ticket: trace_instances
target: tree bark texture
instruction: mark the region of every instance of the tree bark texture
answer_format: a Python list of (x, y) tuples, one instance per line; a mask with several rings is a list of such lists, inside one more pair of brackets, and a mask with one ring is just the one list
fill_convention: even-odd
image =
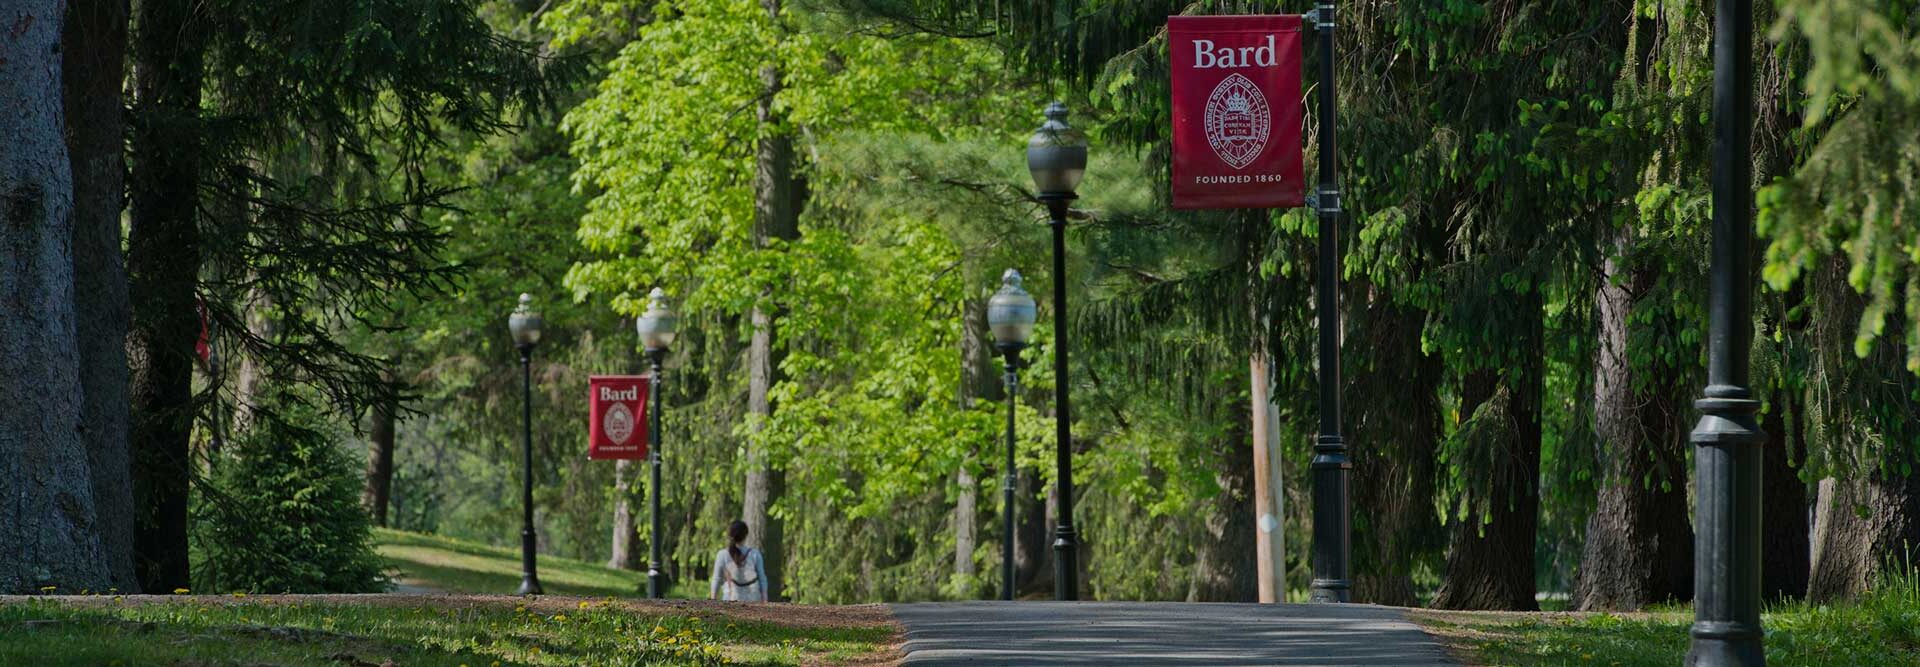
[(1461, 417), (1491, 410), (1478, 418), (1496, 420), (1478, 441), (1466, 443), (1468, 447), (1487, 448), (1482, 472), (1490, 480), (1484, 523), (1478, 515), (1453, 523), (1445, 579), (1431, 606), (1447, 609), (1537, 610), (1535, 547), (1539, 502), (1539, 477), (1544, 356), (1538, 293), (1515, 296), (1523, 330), (1514, 332), (1511, 341), (1521, 357), (1504, 370), (1473, 372), (1462, 385)]
[(1693, 547), (1687, 492), (1686, 450), (1692, 410), (1675, 399), (1680, 390), (1666, 381), (1685, 376), (1679, 368), (1633, 368), (1628, 324), (1635, 302), (1655, 285), (1649, 270), (1628, 268), (1632, 229), (1622, 224), (1613, 240), (1612, 255), (1604, 261), (1602, 281), (1595, 294), (1598, 341), (1594, 366), (1594, 408), (1601, 477), (1596, 506), (1587, 523), (1583, 553), (1572, 596), (1575, 608), (1582, 610), (1636, 610), (1650, 603), (1692, 599)]
[(65, 17), (60, 0), (22, 0), (0, 11), (0, 98), (8, 109), (0, 115), (0, 282), (0, 361), (0, 458), (0, 544), (0, 593), (26, 593), (49, 584), (70, 592), (105, 589), (111, 580), (95, 515), (94, 491), (82, 423), (80, 357), (76, 343), (73, 240), (73, 174), (63, 133), (61, 38)]
[(1412, 570), (1421, 557), (1440, 551), (1442, 534), (1432, 511), (1435, 477), (1435, 447), (1442, 438), (1441, 409), (1433, 388), (1442, 381), (1440, 358), (1423, 353), (1421, 343), (1424, 313), (1390, 304), (1389, 299), (1360, 297), (1348, 299), (1347, 326), (1365, 354), (1347, 358), (1347, 401), (1351, 442), (1366, 444), (1353, 447), (1353, 526), (1354, 534), (1353, 601), (1417, 607)]
[(129, 306), (121, 221), (125, 192), (125, 124), (122, 96), (130, 9), (128, 0), (69, 0), (63, 38), (63, 92), (74, 199), (72, 244), (74, 264), (74, 292), (81, 392), (81, 433), (92, 477), (93, 496), (105, 562), (113, 586), (123, 592), (138, 592), (133, 562), (134, 509), (128, 445), (128, 372), (126, 354)]
[(633, 547), (637, 542), (637, 530), (633, 507), (633, 490), (634, 484), (633, 461), (622, 459), (615, 463), (615, 498), (610, 557), (605, 566), (612, 569), (639, 570), (638, 552)]
[(1867, 590), (1891, 559), (1908, 559), (1917, 555), (1910, 552), (1920, 544), (1920, 475), (1902, 476), (1876, 471), (1853, 480), (1829, 478), (1820, 482), (1813, 537), (1813, 550), (1808, 598), (1819, 603), (1850, 598)]
[[(1003, 397), (1000, 380), (995, 376), (991, 344), (985, 315), (986, 303), (985, 299), (973, 298), (962, 303), (963, 330), (959, 340), (962, 372), (957, 399), (960, 410), (974, 410), (979, 400), (997, 405)], [(971, 470), (980, 460), (998, 460), (1000, 437), (976, 439), (956, 475), (957, 495), (953, 512), (954, 550), (954, 573), (963, 580), (971, 578), (979, 572), (975, 554), (978, 544), (980, 481)]]
[(377, 402), (372, 410), (368, 444), (368, 459), (362, 500), (376, 526), (384, 527), (389, 525), (388, 518), (394, 468), (394, 457), (396, 442), (396, 398)]
[(1807, 380), (1810, 420), (1802, 425), (1820, 446), (1834, 477), (1821, 481), (1815, 512), (1808, 598), (1821, 603), (1855, 596), (1869, 588), (1891, 560), (1904, 563), (1920, 554), (1920, 493), (1920, 470), (1902, 470), (1912, 464), (1910, 445), (1920, 437), (1920, 380), (1905, 369), (1903, 352), (1895, 341), (1904, 340), (1910, 323), (1904, 317), (1890, 317), (1882, 336), (1864, 358), (1853, 355), (1850, 348), (1867, 299), (1849, 285), (1844, 257), (1830, 255), (1805, 283), (1813, 307), (1809, 324), (1814, 369)]
[(1017, 594), (1045, 591), (1051, 593), (1053, 586), (1053, 577), (1051, 541), (1052, 537), (1050, 487), (1033, 469), (1024, 468), (1018, 472), (1016, 493), (1015, 568)]
[(135, 63), (128, 271), (132, 318), (128, 344), (131, 407), (130, 438), (136, 514), (135, 567), (143, 590), (160, 593), (189, 586), (187, 510), (191, 467), (189, 441), (195, 409), (191, 386), (195, 345), (201, 329), (195, 301), (201, 243), (196, 218), (199, 177), (199, 107), (204, 64), (202, 4), (186, 0), (140, 0), (132, 43)]
[[(805, 195), (803, 189), (795, 184), (793, 139), (786, 131), (764, 132), (756, 147), (755, 210), (752, 238), (757, 249), (768, 249), (774, 242), (798, 239), (798, 219)], [(769, 511), (784, 487), (784, 474), (773, 465), (763, 444), (750, 443), (747, 452), (747, 474), (742, 515), (750, 530), (749, 542), (761, 548), (767, 568), (769, 600), (781, 599), (785, 556), (782, 547), (782, 528)], [(749, 379), (748, 412), (758, 430), (774, 412), (769, 393), (779, 380), (780, 355), (776, 333), (778, 309), (770, 304), (753, 308), (750, 345), (748, 353)], [(775, 64), (761, 67), (762, 95), (757, 104), (757, 118), (762, 127), (779, 125), (784, 122), (773, 103), (782, 88), (782, 74)], [(781, 0), (762, 0), (761, 5), (775, 22), (780, 21)]]
[(1208, 508), (1195, 550), (1192, 583), (1187, 596), (1188, 602), (1253, 602), (1258, 600), (1255, 535), (1248, 527), (1254, 525), (1253, 506), (1253, 453), (1248, 427), (1251, 419), (1241, 417), (1240, 410), (1232, 410), (1231, 426), (1224, 432), (1215, 447), (1215, 480), (1222, 489), (1206, 504)]

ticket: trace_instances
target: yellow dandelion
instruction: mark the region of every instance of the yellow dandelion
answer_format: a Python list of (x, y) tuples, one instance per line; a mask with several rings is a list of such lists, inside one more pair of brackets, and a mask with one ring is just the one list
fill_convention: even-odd
[(173, 594), (180, 595), (184, 595), (190, 592), (188, 588), (181, 587), (173, 589)]
[(588, 609), (591, 604), (587, 601), (582, 601), (578, 603), (578, 609)]

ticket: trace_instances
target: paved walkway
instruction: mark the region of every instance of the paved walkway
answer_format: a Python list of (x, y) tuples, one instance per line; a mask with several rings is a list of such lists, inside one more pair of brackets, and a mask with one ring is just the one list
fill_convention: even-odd
[(1369, 605), (1278, 605), (1104, 602), (965, 602), (891, 605), (892, 611), (906, 629), (906, 666), (1135, 666), (1322, 665), (1326, 666), (1453, 665), (1439, 645), (1394, 609)]

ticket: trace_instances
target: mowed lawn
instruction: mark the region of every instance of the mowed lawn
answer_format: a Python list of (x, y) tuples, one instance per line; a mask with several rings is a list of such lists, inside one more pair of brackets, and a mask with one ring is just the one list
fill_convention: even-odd
[[(1688, 646), (1693, 613), (1687, 606), (1670, 606), (1638, 614), (1411, 611), (1409, 617), (1446, 642), (1469, 665), (1536, 666), (1561, 665), (1593, 665), (1607, 667), (1669, 666), (1683, 663)], [(1763, 616), (1767, 662), (1775, 667), (1920, 667), (1920, 576), (1891, 576), (1859, 600), (1824, 605), (1798, 602), (1771, 605)]]
[(789, 612), (786, 605), (751, 607), (721, 603), (620, 601), (605, 599), (365, 595), (357, 596), (65, 596), (0, 598), (0, 665), (70, 666), (159, 665), (474, 666), (535, 666), (876, 665), (893, 663), (896, 630), (881, 607), (842, 607)]
[[(442, 537), (389, 530), (376, 530), (377, 551), (390, 561), (389, 573), (408, 595), (82, 595), (0, 596), (0, 666), (311, 665), (331, 667), (424, 666), (532, 666), (879, 665), (895, 663), (897, 627), (881, 606), (748, 605), (690, 600), (642, 601), (645, 573), (611, 570), (602, 565), (543, 555), (539, 560), (539, 577), (547, 596), (512, 597), (521, 577), (519, 552)], [(684, 582), (674, 591), (704, 597), (704, 582)]]
[[(377, 551), (390, 561), (389, 574), (402, 591), (417, 590), (452, 593), (485, 594), (513, 594), (521, 581), (521, 561), (518, 549), (490, 546), (446, 537), (386, 529), (375, 529), (374, 535)], [(642, 597), (645, 589), (645, 573), (610, 569), (602, 563), (591, 563), (542, 554), (537, 561), (537, 574), (545, 594), (596, 597)], [(669, 597), (705, 597), (704, 581), (680, 582), (669, 591)]]

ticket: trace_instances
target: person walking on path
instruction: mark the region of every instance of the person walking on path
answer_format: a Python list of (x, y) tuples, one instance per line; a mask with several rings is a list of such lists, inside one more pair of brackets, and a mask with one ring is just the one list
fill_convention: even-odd
[(766, 575), (761, 551), (743, 544), (749, 532), (747, 524), (743, 521), (736, 520), (728, 527), (729, 546), (716, 553), (710, 584), (710, 598), (728, 601), (766, 602)]

